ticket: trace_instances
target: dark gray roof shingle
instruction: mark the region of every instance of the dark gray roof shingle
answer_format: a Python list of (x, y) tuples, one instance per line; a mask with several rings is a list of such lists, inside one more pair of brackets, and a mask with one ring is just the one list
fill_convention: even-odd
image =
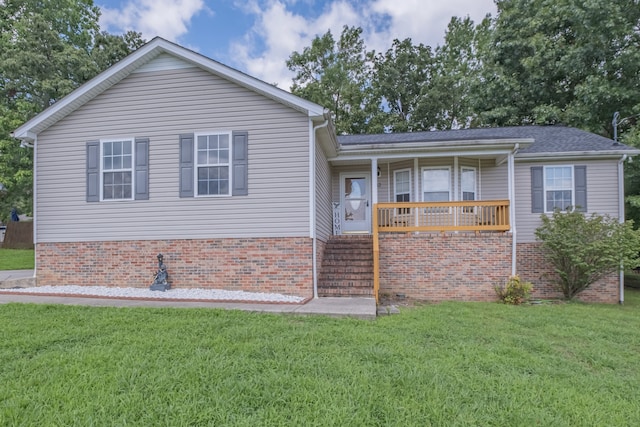
[(579, 129), (557, 125), (552, 126), (529, 126), (490, 128), (480, 128), (444, 131), (434, 131), (403, 133), (391, 133), (367, 135), (363, 134), (338, 136), (338, 141), (341, 145), (388, 144), (395, 143), (422, 142), (426, 144), (440, 142), (524, 138), (532, 139), (536, 141), (529, 147), (519, 150), (519, 153), (538, 153), (571, 152), (626, 151), (635, 149), (622, 144), (615, 145), (613, 140), (588, 132)]

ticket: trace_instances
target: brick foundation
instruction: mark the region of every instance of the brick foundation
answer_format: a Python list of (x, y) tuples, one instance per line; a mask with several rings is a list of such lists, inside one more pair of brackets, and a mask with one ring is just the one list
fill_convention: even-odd
[[(521, 279), (531, 282), (534, 287), (533, 296), (536, 298), (562, 298), (563, 296), (561, 292), (557, 290), (554, 283), (557, 279), (557, 275), (554, 271), (552, 266), (546, 261), (541, 250), (541, 243), (517, 243), (517, 271)], [(578, 299), (587, 302), (610, 303), (615, 303), (619, 302), (619, 274), (613, 273), (592, 285), (577, 296)]]
[(447, 234), (422, 233), (418, 234), (380, 234), (380, 293), (392, 295), (402, 294), (409, 298), (432, 301), (456, 300), (471, 301), (493, 301), (497, 299), (494, 286), (505, 282), (511, 274), (512, 235), (504, 233), (473, 233)]
[(56, 243), (37, 243), (36, 248), (37, 276), (38, 285), (82, 285), (149, 288), (157, 270), (157, 254), (162, 252), (168, 272), (171, 286), (175, 288), (209, 288), (255, 292), (269, 292), (306, 297), (313, 296), (312, 263), (312, 240), (308, 238), (257, 238), (245, 239), (176, 240)]

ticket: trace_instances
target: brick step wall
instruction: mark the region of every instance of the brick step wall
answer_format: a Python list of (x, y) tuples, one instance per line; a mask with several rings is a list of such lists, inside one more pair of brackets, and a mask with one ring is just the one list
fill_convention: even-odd
[(346, 297), (353, 296), (373, 296), (373, 244), (371, 236), (333, 236), (326, 244), (318, 282), (318, 296), (342, 296)]

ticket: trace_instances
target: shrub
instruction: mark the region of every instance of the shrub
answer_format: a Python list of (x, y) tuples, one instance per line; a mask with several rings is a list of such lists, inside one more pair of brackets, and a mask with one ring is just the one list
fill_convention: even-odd
[(533, 287), (530, 282), (523, 281), (516, 275), (510, 277), (504, 286), (498, 285), (494, 288), (500, 300), (506, 304), (518, 305), (527, 300), (530, 296)]
[(640, 248), (640, 231), (634, 230), (632, 222), (621, 223), (610, 216), (593, 214), (589, 218), (579, 212), (563, 212), (556, 210), (551, 217), (542, 214), (542, 224), (535, 232), (537, 239), (541, 241), (545, 257), (553, 266), (558, 276), (557, 286), (566, 299), (570, 299), (607, 275), (619, 271), (621, 267), (632, 268), (638, 266), (638, 252)]

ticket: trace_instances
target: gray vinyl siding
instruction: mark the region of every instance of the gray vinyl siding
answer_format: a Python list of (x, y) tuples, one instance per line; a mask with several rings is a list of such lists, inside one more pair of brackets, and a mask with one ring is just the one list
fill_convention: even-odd
[(530, 163), (516, 162), (515, 167), (516, 219), (517, 241), (521, 243), (526, 242), (535, 242), (535, 229), (541, 225), (540, 214), (531, 212), (531, 174), (530, 167), (535, 166), (562, 165), (585, 165), (587, 174), (587, 201), (588, 209), (587, 214), (595, 213), (602, 214), (608, 214), (614, 217), (619, 217), (618, 194), (618, 173), (616, 160), (599, 160), (597, 161), (557, 161)]
[(316, 178), (316, 232), (319, 239), (326, 241), (333, 234), (331, 192), (331, 173), (329, 164), (327, 159), (319, 144), (316, 144), (316, 160), (315, 164), (316, 172), (315, 174)]
[(480, 179), (479, 183), (480, 189), (480, 193), (479, 198), (483, 200), (495, 200), (508, 199), (508, 166), (507, 161), (497, 167), (494, 159), (487, 159), (481, 161)]
[[(304, 114), (198, 68), (174, 68), (176, 69), (132, 74), (38, 136), (37, 226), (37, 242), (240, 237), (296, 237), (309, 235), (309, 119)], [(201, 197), (180, 200), (178, 187), (179, 161), (179, 134), (203, 131), (229, 131), (242, 130), (249, 132), (249, 195), (237, 197)], [(86, 203), (86, 142), (113, 137), (149, 137), (149, 200)]]
[[(423, 167), (446, 166), (451, 168), (451, 186), (452, 192), (454, 187), (453, 167), (454, 163), (453, 158), (424, 158), (419, 160), (419, 165), (417, 173), (414, 169), (414, 159), (390, 162), (379, 160), (380, 174), (378, 181), (378, 202), (393, 202), (395, 193), (394, 184), (394, 172), (398, 170), (411, 169), (411, 193), (412, 201), (421, 201), (422, 181), (421, 171)], [(460, 172), (462, 167), (471, 167), (476, 169), (476, 176), (477, 198), (483, 200), (508, 199), (508, 170), (506, 162), (496, 167), (496, 159), (477, 159), (460, 157), (458, 161), (458, 175), (459, 183), (458, 194), (460, 190)], [(355, 166), (339, 166), (333, 168), (332, 191), (332, 199), (335, 203), (340, 201), (340, 189), (339, 174), (345, 172), (370, 171), (370, 165), (357, 165)], [(415, 195), (415, 187), (416, 179), (418, 183), (419, 193)], [(457, 199), (461, 199), (460, 193)]]

